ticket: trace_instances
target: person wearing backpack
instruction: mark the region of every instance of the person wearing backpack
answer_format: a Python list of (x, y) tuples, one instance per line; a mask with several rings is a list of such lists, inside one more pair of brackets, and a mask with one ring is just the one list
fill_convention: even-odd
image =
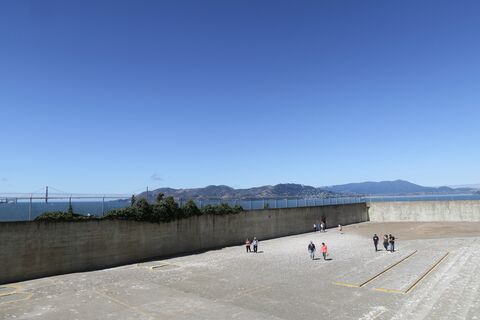
[(314, 260), (315, 256), (314, 258), (316, 248), (315, 247), (314, 243), (311, 240), (308, 246), (308, 251), (311, 259)]

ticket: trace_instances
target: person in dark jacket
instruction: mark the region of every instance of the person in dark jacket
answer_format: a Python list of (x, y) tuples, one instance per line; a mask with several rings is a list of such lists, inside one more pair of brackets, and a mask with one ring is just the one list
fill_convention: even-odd
[(316, 249), (314, 243), (311, 241), (308, 246), (308, 251), (311, 259), (314, 260), (315, 257), (314, 257)]
[(375, 248), (376, 253), (378, 251), (378, 247), (379, 237), (378, 238), (377, 234), (374, 234), (373, 239), (373, 241)]
[(393, 253), (395, 250), (395, 238), (394, 236), (390, 234), (389, 237), (390, 251)]

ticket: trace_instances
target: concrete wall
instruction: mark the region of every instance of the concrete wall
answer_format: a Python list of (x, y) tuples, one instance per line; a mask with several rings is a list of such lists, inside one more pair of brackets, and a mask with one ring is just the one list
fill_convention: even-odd
[(312, 230), (312, 225), (325, 217), (328, 226), (343, 225), (367, 221), (368, 217), (365, 203), (327, 206), (249, 211), (235, 215), (219, 216), (202, 216), (161, 224), (126, 221), (44, 222), (10, 222), (0, 223), (0, 284), (65, 273), (93, 270), (142, 261), (157, 257), (181, 254), (241, 244), (246, 238), (255, 236), (260, 240), (307, 232)]
[(454, 201), (419, 201), (405, 202), (401, 201), (397, 202), (372, 202), (368, 204), (369, 221), (383, 222), (394, 221), (480, 221), (480, 201), (470, 200), (456, 200)]

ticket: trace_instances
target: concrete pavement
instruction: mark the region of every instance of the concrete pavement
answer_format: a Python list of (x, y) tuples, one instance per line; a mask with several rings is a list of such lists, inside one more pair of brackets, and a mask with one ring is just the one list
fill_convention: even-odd
[[(264, 241), (260, 238), (259, 253), (245, 253), (244, 246), (230, 247), (198, 254), (91, 272), (64, 275), (0, 286), (0, 319), (159, 319), (309, 319), (321, 317), (331, 319), (476, 319), (480, 313), (480, 258), (476, 253), (480, 248), (480, 227), (477, 235), (472, 229), (466, 237), (460, 237), (454, 232), (432, 239), (419, 239), (412, 233), (410, 224), (363, 223), (345, 227), (342, 235), (332, 228), (325, 233), (310, 233)], [(392, 254), (384, 251), (375, 252), (369, 235), (374, 232), (380, 235), (385, 232), (402, 235), (396, 244), (398, 252)], [(307, 245), (311, 239), (319, 249), (321, 242), (326, 242), (330, 251), (330, 261), (308, 259)], [(426, 272), (446, 252), (450, 253), (407, 294), (401, 293)], [(409, 255), (406, 259), (363, 286), (358, 286)], [(353, 283), (358, 287), (339, 285), (335, 282)], [(390, 289), (392, 292), (375, 290), (379, 288)], [(449, 223), (449, 231), (456, 226)]]

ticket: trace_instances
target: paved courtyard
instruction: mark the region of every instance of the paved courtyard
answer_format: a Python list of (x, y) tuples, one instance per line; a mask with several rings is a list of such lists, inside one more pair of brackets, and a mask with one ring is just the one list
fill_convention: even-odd
[[(326, 233), (311, 233), (263, 241), (260, 239), (259, 252), (246, 254), (244, 246), (230, 247), (203, 253), (91, 272), (64, 275), (0, 286), (0, 319), (162, 319), (319, 319), (480, 319), (480, 223), (372, 223), (368, 222), (344, 227), (344, 234), (329, 228)], [(392, 233), (397, 236), (397, 253), (374, 252), (371, 237), (375, 231), (380, 237), (385, 233)], [(318, 247), (325, 241), (329, 248), (331, 260), (309, 260), (307, 245), (311, 239)]]

